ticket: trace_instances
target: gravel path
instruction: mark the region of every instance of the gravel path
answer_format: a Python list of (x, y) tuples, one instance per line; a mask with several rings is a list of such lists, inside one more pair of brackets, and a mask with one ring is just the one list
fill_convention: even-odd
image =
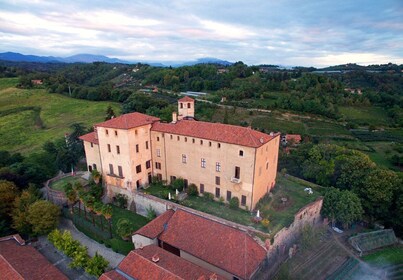
[(109, 266), (113, 268), (117, 267), (120, 262), (122, 261), (125, 256), (117, 253), (101, 244), (93, 240), (78, 230), (70, 220), (63, 218), (60, 220), (59, 229), (62, 230), (66, 230), (70, 231), (74, 239), (79, 241), (84, 246), (88, 247), (88, 252), (90, 256), (94, 256), (97, 251), (101, 255), (109, 262)]

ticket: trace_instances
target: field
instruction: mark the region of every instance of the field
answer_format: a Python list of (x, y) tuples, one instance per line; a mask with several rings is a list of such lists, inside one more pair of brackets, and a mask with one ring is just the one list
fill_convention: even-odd
[(18, 82), (18, 78), (4, 78), (0, 80), (0, 150), (7, 150), (11, 152), (31, 153), (39, 148), (47, 141), (51, 141), (62, 137), (70, 131), (70, 125), (74, 123), (81, 123), (89, 129), (93, 124), (104, 120), (107, 107), (111, 104), (115, 112), (120, 112), (119, 104), (111, 102), (95, 102), (84, 100), (73, 99), (59, 94), (48, 94), (45, 89), (18, 89), (14, 87)]
[(375, 107), (359, 107), (361, 108), (353, 107), (339, 107), (339, 111), (346, 117), (347, 121), (353, 121), (360, 125), (367, 125), (384, 126), (388, 126), (388, 118), (386, 112), (383, 108)]

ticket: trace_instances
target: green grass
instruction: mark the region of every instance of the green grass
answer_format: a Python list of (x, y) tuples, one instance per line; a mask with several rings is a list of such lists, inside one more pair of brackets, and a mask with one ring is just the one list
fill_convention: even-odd
[(350, 107), (344, 106), (346, 107), (339, 107), (339, 110), (346, 118), (349, 121), (353, 120), (355, 122), (359, 125), (367, 125), (384, 126), (388, 126), (388, 119), (386, 111), (383, 108), (371, 106), (372, 107)]
[[(278, 174), (277, 179), (277, 184), (273, 192), (273, 197), (269, 199), (263, 199), (257, 207), (261, 212), (261, 217), (269, 219), (270, 223), (268, 228), (264, 228), (261, 224), (255, 224), (252, 220), (254, 214), (242, 209), (231, 209), (227, 204), (216, 201), (211, 201), (203, 197), (189, 197), (180, 204), (239, 224), (253, 227), (259, 230), (274, 234), (279, 230), (285, 226), (289, 226), (293, 221), (297, 211), (307, 204), (314, 201), (323, 191), (322, 187), (292, 176), (284, 177)], [(155, 184), (144, 191), (144, 192), (167, 200), (169, 189), (159, 184)], [(290, 202), (286, 207), (282, 207), (281, 203), (281, 198), (286, 196)], [(310, 187), (314, 190), (314, 194), (308, 195), (304, 190), (305, 187)], [(175, 193), (171, 190), (171, 194)]]
[[(16, 78), (1, 78), (0, 83), (0, 138), (2, 139), (0, 143), (0, 150), (7, 150), (12, 152), (31, 153), (41, 148), (44, 143), (55, 139), (63, 137), (65, 133), (71, 131), (70, 125), (74, 123), (80, 123), (89, 128), (94, 124), (104, 120), (106, 109), (111, 104), (115, 112), (120, 112), (119, 104), (111, 102), (98, 102), (74, 99), (63, 95), (47, 93), (45, 89), (20, 89), (14, 88), (18, 81)], [(38, 107), (38, 110), (32, 110), (32, 107)], [(23, 108), (21, 107), (31, 107), (31, 108)]]
[(279, 131), (283, 133), (306, 134), (307, 132), (302, 122), (301, 121), (297, 121), (282, 119), (278, 119), (277, 117), (273, 116), (267, 116), (263, 117), (258, 117), (252, 120), (252, 127), (255, 128), (261, 129), (265, 129), (265, 131)]
[(53, 182), (50, 184), (50, 188), (60, 191), (64, 191), (64, 186), (69, 183), (71, 183), (73, 186), (76, 182), (80, 182), (83, 186), (84, 185), (88, 183), (88, 181), (78, 176), (69, 176)]
[(369, 263), (377, 266), (403, 264), (403, 247), (401, 246), (394, 246), (392, 247), (388, 247), (363, 257), (363, 260)]

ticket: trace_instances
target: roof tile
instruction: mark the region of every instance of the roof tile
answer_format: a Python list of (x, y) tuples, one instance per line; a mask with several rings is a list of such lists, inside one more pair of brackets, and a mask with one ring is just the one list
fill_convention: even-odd
[(99, 143), (98, 139), (96, 137), (96, 132), (91, 132), (89, 133), (81, 136), (78, 138), (84, 141), (93, 143), (98, 145)]
[(155, 123), (153, 122), (159, 121), (159, 118), (136, 112), (133, 113), (125, 114), (115, 118), (113, 118), (104, 122), (96, 124), (95, 126), (102, 127), (110, 128), (123, 129), (129, 129), (145, 125)]
[(166, 224), (175, 212), (171, 209), (170, 209), (165, 212), (144, 226), (135, 232), (134, 234), (139, 234), (148, 238), (153, 239), (157, 237), (164, 229), (164, 224)]

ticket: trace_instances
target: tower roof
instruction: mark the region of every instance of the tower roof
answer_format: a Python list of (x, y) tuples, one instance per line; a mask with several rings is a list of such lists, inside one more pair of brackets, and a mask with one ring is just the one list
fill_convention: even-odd
[(178, 100), (178, 102), (192, 102), (196, 101), (188, 96), (186, 96)]

